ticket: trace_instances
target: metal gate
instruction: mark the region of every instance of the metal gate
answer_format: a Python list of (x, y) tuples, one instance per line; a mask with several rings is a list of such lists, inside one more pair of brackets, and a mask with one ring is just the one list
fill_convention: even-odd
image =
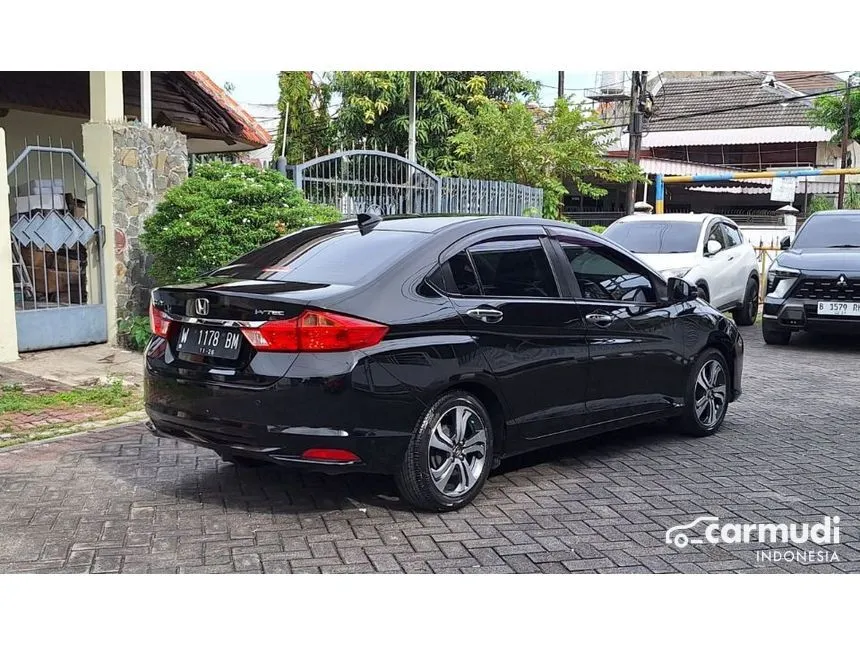
[(352, 150), (334, 153), (310, 160), (293, 168), (295, 183), (309, 201), (315, 203), (328, 204), (338, 209), (346, 218), (351, 218), (372, 208), (378, 209), (384, 215), (440, 213), (440, 178), (421, 166), (392, 153), (369, 150)]
[(100, 196), (98, 182), (73, 150), (65, 147), (27, 146), (9, 167), (10, 202), (14, 290), (19, 351), (26, 351), (107, 342), (107, 330), (102, 253), (104, 234), (100, 218)]

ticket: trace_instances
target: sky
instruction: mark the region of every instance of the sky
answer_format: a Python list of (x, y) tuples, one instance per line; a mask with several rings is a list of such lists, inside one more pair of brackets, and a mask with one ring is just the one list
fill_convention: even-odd
[[(278, 98), (277, 71), (206, 71), (208, 75), (221, 86), (228, 82), (235, 86), (232, 96), (241, 103), (275, 104)], [(542, 83), (540, 105), (551, 105), (557, 95), (558, 71), (524, 71), (525, 75)], [(565, 85), (566, 89), (581, 97), (583, 88), (595, 86), (595, 71), (565, 71)]]

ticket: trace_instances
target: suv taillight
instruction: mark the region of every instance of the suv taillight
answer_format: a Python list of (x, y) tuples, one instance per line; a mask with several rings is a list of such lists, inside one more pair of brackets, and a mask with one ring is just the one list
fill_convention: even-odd
[(172, 321), (168, 319), (165, 313), (150, 303), (149, 310), (150, 322), (152, 333), (157, 336), (164, 338), (168, 338)]
[(257, 328), (243, 328), (242, 332), (251, 345), (258, 351), (279, 352), (326, 352), (355, 350), (372, 346), (378, 344), (388, 331), (388, 326), (339, 314), (317, 311), (306, 311), (298, 317), (282, 321), (270, 321)]

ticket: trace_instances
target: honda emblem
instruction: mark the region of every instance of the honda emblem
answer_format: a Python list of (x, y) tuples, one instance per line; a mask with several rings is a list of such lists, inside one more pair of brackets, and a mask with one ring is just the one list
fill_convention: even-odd
[(209, 312), (209, 303), (208, 299), (204, 298), (197, 298), (195, 301), (195, 313), (200, 316), (207, 316)]
[(840, 275), (839, 279), (838, 277), (837, 285), (841, 287), (845, 287), (847, 284), (847, 280), (845, 275)]

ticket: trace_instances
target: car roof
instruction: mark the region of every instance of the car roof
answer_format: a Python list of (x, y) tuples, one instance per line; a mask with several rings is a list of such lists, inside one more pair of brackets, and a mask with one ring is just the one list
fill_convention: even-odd
[(683, 221), (701, 223), (711, 218), (715, 217), (725, 219), (724, 216), (708, 213), (685, 213), (655, 214), (636, 214), (619, 218), (616, 222), (654, 221), (670, 222)]
[(854, 209), (840, 209), (842, 210), (837, 210), (819, 211), (814, 213), (809, 217), (816, 216), (814, 217), (827, 216), (841, 216), (848, 215), (855, 216), (860, 215), (860, 210)]
[[(471, 215), (453, 214), (449, 215), (426, 214), (397, 217), (390, 217), (382, 219), (372, 230), (426, 233), (430, 234), (458, 227), (467, 228), (475, 231), (498, 226), (519, 226), (530, 225), (545, 226), (549, 225), (558, 226), (563, 226), (580, 230), (588, 230), (579, 226), (563, 221), (521, 216), (493, 215)], [(329, 225), (337, 227), (345, 227), (357, 226), (357, 222), (352, 221)]]

